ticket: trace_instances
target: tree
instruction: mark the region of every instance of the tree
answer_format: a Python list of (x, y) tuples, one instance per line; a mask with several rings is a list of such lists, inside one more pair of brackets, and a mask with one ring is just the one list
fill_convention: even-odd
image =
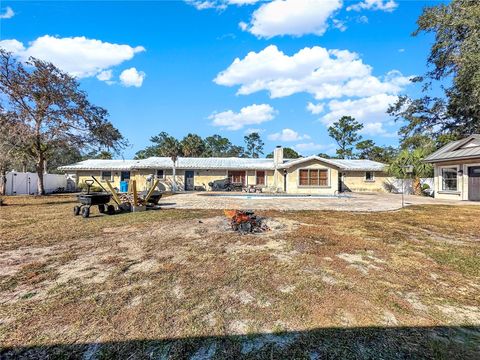
[(245, 157), (245, 150), (242, 146), (232, 145), (231, 145), (227, 151), (226, 154), (227, 157)]
[(264, 142), (262, 141), (260, 136), (258, 132), (253, 132), (248, 135), (244, 136), (244, 140), (246, 144), (246, 149), (245, 153), (246, 157), (255, 158), (259, 158), (259, 156), (263, 154), (263, 152)]
[(180, 149), (174, 149), (177, 154), (177, 157), (183, 155), (182, 148), (180, 142), (169, 134), (165, 132), (160, 132), (159, 134), (154, 136), (149, 139), (154, 145), (149, 146), (143, 150), (138, 151), (135, 156), (135, 159), (142, 159), (150, 157), (170, 157), (171, 150), (170, 148), (171, 144), (178, 144), (180, 147)]
[(189, 157), (200, 157), (204, 156), (206, 148), (204, 140), (198, 135), (190, 133), (182, 139), (181, 144), (183, 155)]
[[(420, 178), (433, 176), (433, 169), (432, 165), (425, 162), (422, 160), (430, 153), (425, 148), (418, 148), (412, 151), (406, 150), (402, 150), (389, 166), (387, 172), (392, 176), (403, 179), (410, 176), (413, 180), (413, 185), (414, 193), (421, 196), (421, 189)], [(407, 172), (407, 167), (411, 167), (412, 173)]]
[[(237, 146), (234, 147), (230, 141), (230, 140), (217, 134), (213, 134), (215, 135), (210, 136), (205, 139), (205, 156), (218, 157), (238, 156), (243, 152), (243, 148)], [(231, 155), (231, 153), (239, 153), (239, 155)]]
[[(402, 95), (397, 102), (389, 108), (388, 113), (398, 120), (406, 120), (406, 124), (399, 130), (404, 140), (413, 135), (423, 134), (436, 140), (443, 135), (447, 135), (451, 138), (456, 139), (480, 132), (480, 43), (479, 39), (480, 27), (480, 2), (476, 0), (454, 0), (449, 3), (425, 8), (417, 21), (418, 28), (413, 35), (417, 36), (421, 33), (435, 33), (435, 40), (431, 48), (427, 63), (431, 69), (423, 76), (415, 78), (413, 82), (422, 84), (422, 91), (426, 94), (416, 100)], [(432, 91), (443, 91), (443, 96), (432, 96), (428, 94)], [(437, 144), (442, 143), (446, 139), (440, 139)]]
[(172, 192), (176, 192), (177, 188), (176, 179), (176, 164), (178, 157), (182, 155), (182, 147), (180, 142), (176, 139), (172, 137), (168, 137), (163, 140), (163, 151), (162, 156), (167, 156), (171, 158), (173, 164), (172, 167), (172, 178), (173, 176)]
[(389, 164), (396, 156), (398, 151), (394, 147), (390, 146), (378, 146), (371, 140), (364, 140), (356, 143), (356, 150), (358, 151), (356, 155), (359, 159), (364, 159), (369, 160), (376, 161)]
[(27, 145), (21, 149), (26, 155), (35, 160), (35, 165), (38, 178), (38, 194), (45, 194), (43, 179), (45, 163), (51, 155), (52, 150), (61, 146), (82, 148), (95, 147), (103, 147), (117, 151), (125, 146), (126, 142), (121, 134), (108, 120), (108, 112), (103, 108), (93, 105), (88, 101), (86, 93), (79, 89), (79, 83), (71, 76), (62, 71), (50, 63), (33, 58), (29, 58), (25, 66), (14, 58), (12, 54), (0, 48), (0, 92), (7, 103), (6, 109), (10, 114), (15, 126), (22, 126), (26, 128), (24, 140)]
[(26, 128), (12, 121), (8, 112), (6, 112), (0, 105), (0, 185), (0, 195), (5, 195), (6, 191), (6, 174), (9, 168), (14, 165), (15, 161), (21, 158), (21, 152), (25, 145), (24, 140)]
[(339, 148), (336, 152), (339, 158), (343, 159), (345, 158), (349, 159), (353, 157), (353, 148), (356, 143), (363, 138), (357, 133), (363, 128), (363, 125), (356, 121), (353, 117), (349, 116), (344, 116), (341, 118), (331, 126), (328, 129), (329, 136), (333, 138), (337, 143)]
[[(297, 153), (294, 149), (288, 147), (284, 147), (286, 148), (283, 148), (283, 152), (284, 158), (289, 159), (296, 159), (301, 157), (301, 155)], [(273, 158), (273, 152), (271, 152), (265, 157), (269, 158)]]
[(338, 158), (336, 156), (332, 156), (328, 154), (324, 153), (320, 153), (316, 155), (318, 156), (325, 159), (334, 159)]

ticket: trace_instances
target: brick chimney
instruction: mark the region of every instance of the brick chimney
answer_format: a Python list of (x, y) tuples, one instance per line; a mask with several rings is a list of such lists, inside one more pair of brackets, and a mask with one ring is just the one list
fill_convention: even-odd
[(282, 146), (276, 146), (273, 153), (274, 165), (276, 166), (282, 164), (283, 164), (283, 150)]

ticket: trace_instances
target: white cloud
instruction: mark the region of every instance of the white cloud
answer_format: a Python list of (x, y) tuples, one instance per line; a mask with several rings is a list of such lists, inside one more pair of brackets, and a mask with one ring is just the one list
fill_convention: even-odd
[(247, 136), (248, 135), (252, 133), (258, 133), (260, 134), (265, 132), (267, 130), (260, 128), (249, 128), (244, 131), (244, 132)]
[(236, 6), (251, 5), (256, 3), (261, 0), (185, 0), (186, 3), (193, 6), (198, 10), (204, 10), (211, 9), (222, 10), (226, 9), (230, 5), (238, 5)]
[(25, 47), (24, 47), (23, 43), (15, 39), (8, 39), (6, 40), (1, 40), (0, 43), (0, 47), (9, 52), (11, 52), (14, 54), (18, 54), (25, 51)]
[(247, 30), (256, 36), (260, 37), (269, 38), (280, 35), (288, 35), (299, 36), (309, 34), (323, 35), (328, 27), (328, 21), (331, 16), (342, 7), (342, 0), (273, 0), (262, 5), (253, 13), (250, 25)]
[(362, 16), (361, 16), (356, 20), (360, 23), (362, 23), (367, 24), (369, 21), (368, 17), (364, 15)]
[(293, 146), (293, 148), (297, 151), (302, 154), (310, 154), (314, 152), (324, 152), (328, 154), (332, 154), (334, 153), (336, 148), (335, 144), (332, 143), (328, 144), (320, 144), (312, 142), (307, 142), (309, 143), (300, 143)]
[(276, 111), (274, 108), (267, 104), (254, 104), (243, 108), (237, 113), (231, 110), (212, 114), (208, 118), (212, 120), (212, 125), (223, 127), (229, 130), (238, 130), (247, 125), (254, 125), (263, 123), (271, 120), (275, 117)]
[(404, 48), (400, 48), (399, 50), (398, 48), (398, 52), (402, 53), (406, 51), (405, 50)]
[(133, 58), (135, 54), (145, 51), (145, 48), (141, 46), (133, 47), (126, 45), (114, 44), (84, 37), (70, 37), (62, 38), (46, 35), (40, 37), (28, 44), (28, 47), (16, 40), (6, 40), (0, 41), (0, 47), (4, 47), (18, 56), (23, 60), (33, 57), (48, 61), (74, 76), (81, 78), (94, 76), (111, 67)]
[(372, 75), (372, 67), (363, 63), (358, 54), (345, 50), (330, 50), (317, 46), (311, 48), (307, 47), (290, 56), (286, 55), (273, 44), (258, 52), (250, 52), (242, 59), (236, 58), (227, 69), (219, 73), (214, 80), (217, 84), (227, 86), (240, 86), (237, 94), (246, 95), (265, 90), (269, 92), (271, 98), (279, 98), (302, 92), (310, 93), (318, 100), (329, 98), (354, 97), (360, 97), (371, 96), (382, 93), (393, 94), (400, 92), (409, 82), (410, 77), (405, 77), (397, 71), (389, 72), (383, 79)]
[(119, 78), (123, 86), (130, 87), (132, 86), (137, 87), (141, 87), (146, 76), (146, 74), (145, 73), (141, 71), (137, 71), (137, 69), (133, 67), (122, 71)]
[(0, 19), (8, 19), (12, 18), (15, 14), (15, 13), (12, 8), (7, 6), (4, 13), (2, 14), (0, 14)]
[(394, 11), (399, 5), (394, 0), (363, 0), (363, 1), (347, 7), (347, 12), (352, 10), (356, 11), (367, 10), (380, 10), (388, 12)]
[(323, 112), (324, 110), (324, 104), (322, 103), (314, 104), (311, 102), (310, 101), (307, 105), (307, 110), (311, 112), (313, 114), (319, 114)]
[(227, 0), (228, 5), (229, 4), (242, 6), (243, 5), (251, 5), (256, 3), (260, 1), (261, 0)]
[(109, 81), (112, 79), (113, 75), (113, 74), (112, 70), (104, 70), (97, 74), (97, 79), (101, 81)]
[(340, 20), (336, 19), (333, 19), (333, 27), (343, 32), (347, 30), (347, 25), (346, 27), (345, 21)]
[(321, 118), (321, 122), (328, 126), (332, 125), (332, 124), (343, 116), (351, 116), (364, 125), (364, 129), (362, 129), (362, 133), (368, 135), (387, 136), (391, 136), (392, 134), (383, 128), (383, 125), (390, 120), (386, 112), (390, 104), (393, 104), (398, 98), (397, 96), (384, 94), (380, 94), (372, 96), (353, 100), (349, 99), (343, 101), (333, 100), (328, 103), (328, 110), (326, 115)]
[(310, 139), (310, 136), (306, 134), (302, 135), (301, 135), (297, 132), (291, 129), (287, 128), (286, 128), (281, 131), (281, 132), (270, 134), (267, 138), (272, 141), (282, 141), (284, 142), (297, 141), (305, 139)]

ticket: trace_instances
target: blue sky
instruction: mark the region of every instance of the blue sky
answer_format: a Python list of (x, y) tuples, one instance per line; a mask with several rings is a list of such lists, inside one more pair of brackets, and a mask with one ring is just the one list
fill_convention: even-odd
[(192, 1), (103, 2), (85, 1), (1, 1), (0, 45), (24, 59), (31, 55), (48, 60), (79, 78), (91, 101), (109, 110), (112, 120), (132, 145), (122, 153), (126, 159), (148, 144), (151, 136), (164, 131), (180, 138), (190, 132), (205, 136), (218, 133), (242, 145), (245, 133), (254, 129), (261, 131), (267, 153), (279, 144), (295, 148), (304, 155), (334, 151), (334, 145), (327, 133), (328, 124), (343, 115), (352, 115), (365, 124), (364, 138), (369, 138), (382, 145), (397, 144), (396, 131), (399, 127), (383, 111), (398, 94), (418, 95), (418, 90), (408, 84), (409, 76), (423, 74), (432, 36), (410, 37), (423, 6), (439, 3), (432, 1), (371, 0), (295, 0), (264, 2), (252, 0), (235, 0), (213, 1), (196, 0)]

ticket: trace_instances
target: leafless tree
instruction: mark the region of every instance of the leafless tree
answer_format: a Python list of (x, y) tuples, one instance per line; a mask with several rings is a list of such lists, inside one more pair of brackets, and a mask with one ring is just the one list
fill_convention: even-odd
[(86, 93), (80, 90), (78, 81), (52, 64), (32, 57), (25, 63), (20, 62), (10, 53), (0, 49), (0, 94), (6, 99), (5, 110), (10, 116), (12, 128), (25, 128), (22, 139), (26, 145), (22, 147), (23, 153), (34, 160), (38, 179), (38, 194), (44, 194), (43, 176), (45, 163), (55, 150), (61, 147), (96, 148), (105, 148), (117, 151), (126, 145), (124, 138), (108, 119), (108, 111), (92, 104), (88, 101)]

